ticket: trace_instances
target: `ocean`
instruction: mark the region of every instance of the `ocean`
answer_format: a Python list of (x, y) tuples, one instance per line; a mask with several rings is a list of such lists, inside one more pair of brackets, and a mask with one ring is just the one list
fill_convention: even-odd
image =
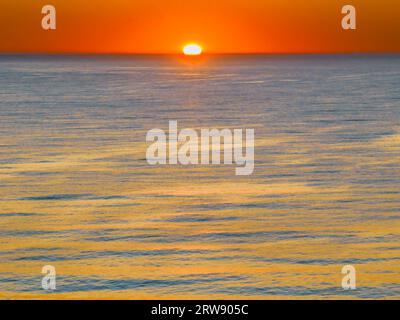
[[(317, 299), (400, 298), (400, 55), (228, 55), (187, 58), (171, 56), (54, 56), (2, 55), (0, 59), (0, 298), (203, 299)], [(255, 132), (255, 172), (248, 176), (235, 176), (234, 165), (180, 165), (150, 166), (146, 160), (146, 133), (153, 128), (167, 129), (170, 120), (177, 121), (180, 128), (252, 128)], [(356, 269), (357, 289), (342, 289), (342, 267), (350, 264)], [(42, 287), (42, 267), (55, 266), (57, 290), (45, 291)]]

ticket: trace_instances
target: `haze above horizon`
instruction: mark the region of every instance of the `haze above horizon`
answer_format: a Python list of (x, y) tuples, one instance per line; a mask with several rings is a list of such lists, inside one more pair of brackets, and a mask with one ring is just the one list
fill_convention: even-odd
[(400, 52), (400, 3), (396, 3), (392, 0), (383, 0), (376, 4), (371, 1), (354, 0), (350, 2), (357, 10), (357, 30), (343, 30), (341, 26), (343, 1), (339, 0), (328, 0), (323, 2), (314, 0), (296, 2), (289, 0), (272, 1), (252, 0), (222, 0), (217, 3), (199, 3), (193, 0), (172, 0), (167, 3), (155, 0), (115, 0), (112, 4), (105, 0), (83, 2), (76, 0), (52, 0), (51, 4), (57, 9), (57, 30), (43, 30), (41, 26), (43, 2), (3, 0), (0, 4), (0, 53), (76, 53), (81, 54), (96, 53), (129, 54), (172, 54), (181, 53), (182, 47), (188, 43), (198, 43), (209, 54), (256, 54), (361, 53)]

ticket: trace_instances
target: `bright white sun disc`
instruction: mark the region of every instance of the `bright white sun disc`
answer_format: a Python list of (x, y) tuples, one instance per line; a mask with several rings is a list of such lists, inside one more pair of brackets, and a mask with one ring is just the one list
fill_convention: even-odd
[(195, 44), (188, 44), (190, 45), (186, 45), (183, 49), (183, 53), (186, 55), (200, 55), (202, 53), (202, 49), (199, 45)]

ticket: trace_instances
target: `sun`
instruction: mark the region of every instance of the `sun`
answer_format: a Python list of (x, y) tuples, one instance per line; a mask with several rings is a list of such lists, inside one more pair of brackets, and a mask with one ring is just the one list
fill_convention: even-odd
[(202, 50), (201, 46), (200, 46), (196, 44), (189, 44), (185, 46), (184, 45), (183, 51), (184, 55), (188, 55), (193, 56), (201, 55), (202, 54)]

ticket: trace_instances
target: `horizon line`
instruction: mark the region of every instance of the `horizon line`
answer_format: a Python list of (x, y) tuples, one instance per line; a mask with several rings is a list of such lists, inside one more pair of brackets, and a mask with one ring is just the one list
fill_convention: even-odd
[[(314, 52), (203, 52), (201, 55), (192, 57), (190, 58), (198, 58), (202, 56), (230, 56), (228, 55), (237, 56), (265, 56), (288, 55), (400, 55), (400, 51), (358, 51), (354, 52), (340, 51), (335, 52), (318, 51)], [(13, 55), (37, 55), (60, 56), (75, 56), (84, 55), (113, 56), (111, 55), (120, 56), (186, 56), (180, 52), (114, 52), (113, 51), (107, 52), (94, 52), (88, 51), (83, 52), (75, 51), (59, 52), (51, 51), (47, 52), (43, 51), (24, 52), (20, 51), (12, 52), (5, 51), (0, 53), (0, 56)]]

